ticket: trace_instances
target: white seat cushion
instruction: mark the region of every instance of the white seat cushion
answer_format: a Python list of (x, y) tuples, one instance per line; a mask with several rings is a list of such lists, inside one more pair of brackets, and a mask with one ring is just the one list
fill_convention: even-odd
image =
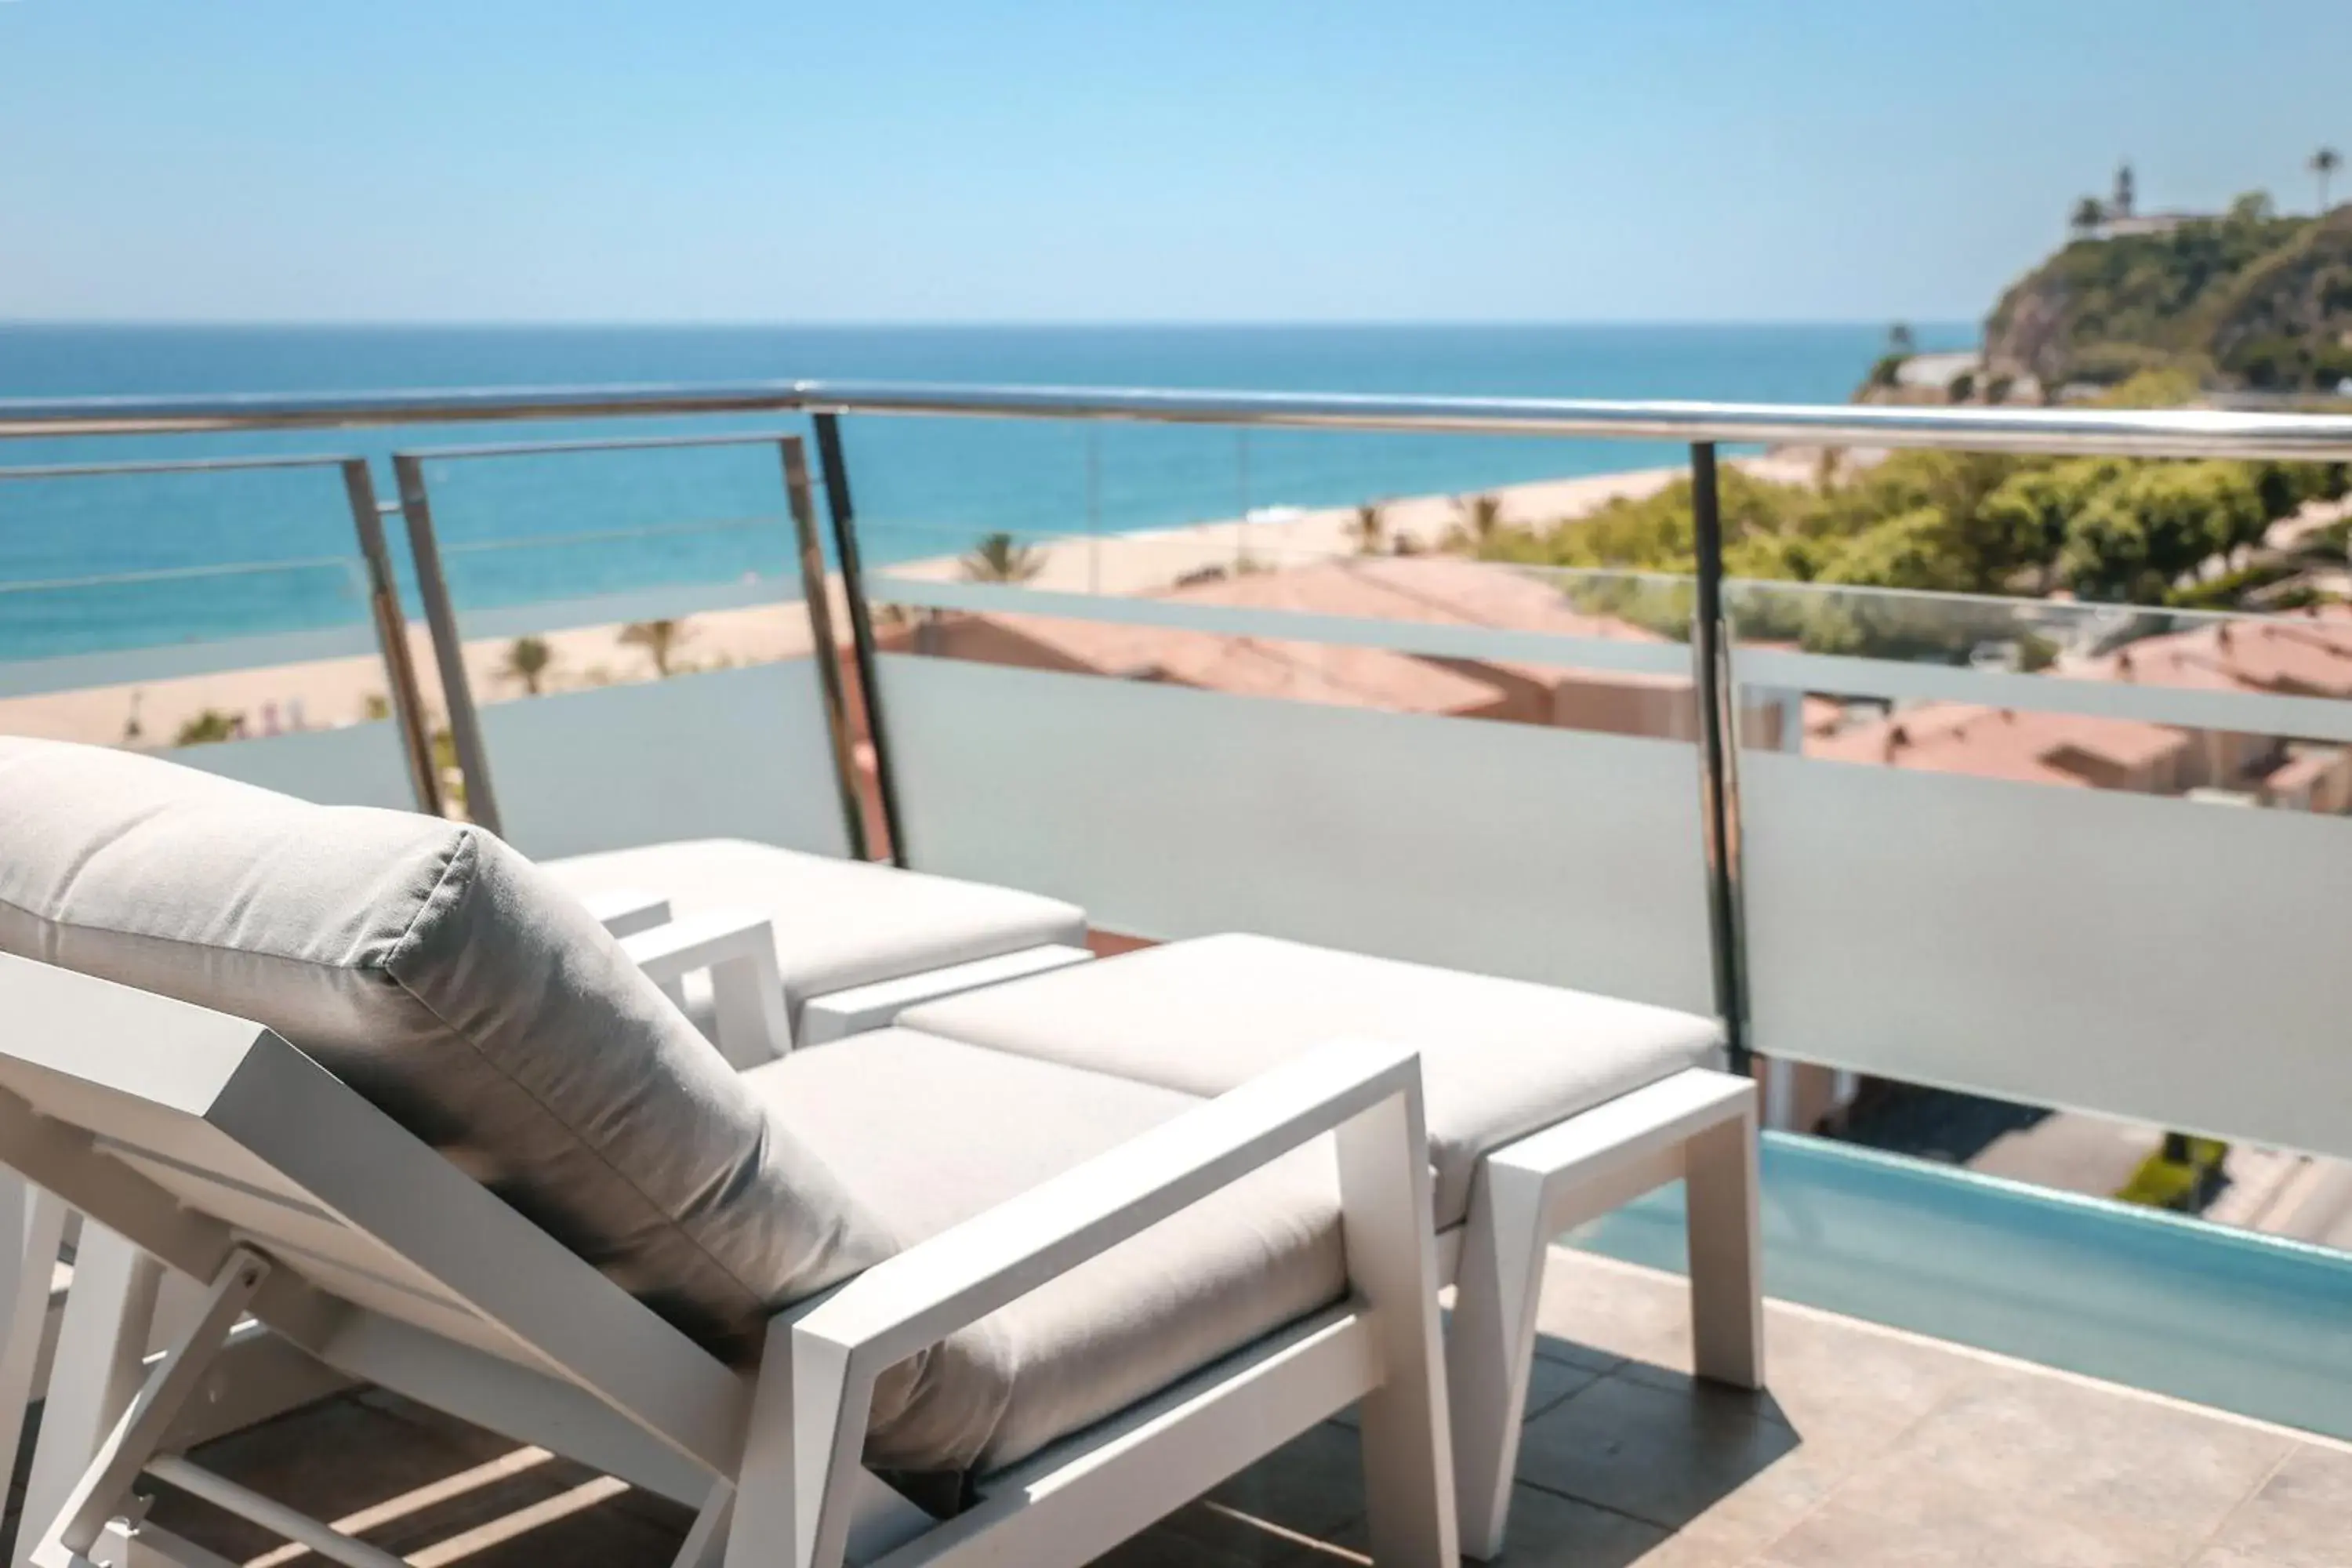
[(1477, 1159), (1496, 1148), (1618, 1095), (1710, 1058), (1723, 1039), (1716, 1021), (1675, 1011), (1558, 988), (1239, 934), (1180, 942), (929, 1003), (901, 1015), (901, 1025), (1002, 1050), (1062, 1062), (1204, 1097), (1223, 1092), (1281, 1061), (1333, 1038), (1353, 1036), (1398, 1040), (1420, 1048), (1440, 1228), (1465, 1219)]
[[(1341, 1296), (1346, 1278), (1331, 1144), (1315, 1142), (1032, 1292), (984, 1321), (982, 1337), (959, 1336), (930, 1359), (906, 1410), (869, 1441), (868, 1462), (899, 1470), (988, 1472), (1022, 1458)], [(1199, 1104), (1181, 1092), (892, 1028), (792, 1055), (747, 1071), (742, 1081), (888, 1226), (910, 1243), (930, 1237)]]
[[(1084, 911), (1065, 902), (1020, 891), (794, 851), (743, 839), (677, 841), (543, 861), (542, 869), (578, 897), (634, 890), (667, 898), (677, 917), (721, 910), (755, 911), (771, 919), (790, 1017), (797, 1029), (801, 1006), (813, 996), (1048, 943), (1084, 946), (1087, 928)], [(687, 990), (689, 1015), (707, 1011), (707, 979), (698, 977)]]

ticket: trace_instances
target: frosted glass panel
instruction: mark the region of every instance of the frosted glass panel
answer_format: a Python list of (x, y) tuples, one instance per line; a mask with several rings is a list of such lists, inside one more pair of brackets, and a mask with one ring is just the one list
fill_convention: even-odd
[(2346, 962), (2342, 913), (2352, 881), (2352, 823), (2299, 812), (2236, 809), (2177, 799), (1844, 764), (1753, 750), (1741, 755), (1747, 955), (1757, 1049), (1878, 1074), (2327, 1153), (2352, 1156), (2352, 964)]
[(487, 706), (480, 712), (506, 836), (528, 855), (544, 858), (677, 839), (735, 836), (816, 853), (846, 855), (847, 846), (814, 665), (803, 658), (562, 693)]
[(320, 804), (366, 805), (414, 811), (416, 807), (396, 726), (386, 721), (339, 728), (174, 748), (162, 753), (173, 762)]
[(903, 655), (885, 655), (880, 678), (911, 862), (923, 870), (1020, 886), (1080, 902), (1104, 928), (1165, 939), (1242, 929), (1577, 987), (1711, 1013), (1696, 754), (1685, 742), (1240, 697), (1176, 687)]

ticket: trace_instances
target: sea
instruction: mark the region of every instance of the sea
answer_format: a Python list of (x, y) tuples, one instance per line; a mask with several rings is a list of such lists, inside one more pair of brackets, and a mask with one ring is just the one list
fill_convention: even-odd
[[(392, 496), (391, 453), (420, 451), (460, 621), (466, 612), (677, 584), (797, 582), (779, 464), (772, 443), (457, 457), (454, 447), (681, 435), (805, 433), (803, 419), (775, 416), (422, 426), (376, 430), (0, 440), (0, 663), (355, 625), (365, 619), (352, 518), (335, 468), (206, 468), (42, 479), (15, 471), (45, 467), (355, 455), (371, 460), (381, 495)], [(959, 384), (1820, 403), (1846, 401), (1887, 344), (1884, 323), (1722, 325), (762, 327), (196, 327), (0, 325), (0, 399), (709, 383), (809, 378)], [(1479, 437), (872, 416), (845, 418), (845, 450), (864, 557), (871, 564), (963, 552), (989, 532), (1026, 540), (1164, 528), (1286, 508), (1343, 505), (1679, 462), (1675, 446), (1558, 438)], [(1914, 324), (1921, 351), (1969, 347), (1973, 324)]]

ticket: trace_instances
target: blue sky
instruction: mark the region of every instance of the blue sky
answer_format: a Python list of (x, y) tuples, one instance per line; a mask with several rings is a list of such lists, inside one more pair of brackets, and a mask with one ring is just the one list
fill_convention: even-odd
[(2352, 6), (2342, 0), (2084, 0), (1403, 3), (969, 4), (449, 0), (0, 0), (0, 319), (264, 321), (1623, 321), (1971, 319), (2062, 235), (2065, 209), (2131, 155), (2146, 205), (2215, 205), (2254, 185), (2301, 209), (2315, 199), (2303, 161), (2323, 141), (2352, 151)]

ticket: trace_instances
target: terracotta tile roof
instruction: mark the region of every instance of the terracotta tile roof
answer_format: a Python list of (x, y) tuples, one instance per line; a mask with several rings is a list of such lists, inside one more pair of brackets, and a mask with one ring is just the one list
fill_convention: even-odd
[(2189, 749), (2189, 738), (2180, 730), (2135, 721), (1930, 701), (1890, 718), (1858, 725), (1830, 734), (1808, 733), (1803, 754), (1823, 759), (2019, 781), (2086, 787), (2100, 782), (2093, 772), (2137, 773)]
[(1498, 693), (1489, 685), (1433, 663), (1388, 650), (1235, 637), (1181, 629), (1083, 621), (1027, 615), (992, 613), (984, 618), (992, 625), (1076, 665), (1124, 679), (1151, 679), (1239, 694), (1429, 713), (1475, 713), (1496, 704)]
[[(1495, 709), (1505, 694), (1456, 665), (1389, 650), (1014, 614), (991, 614), (980, 619), (1072, 664), (1128, 679), (1157, 679), (1234, 693), (1433, 713), (1471, 713)], [(1186, 584), (1158, 596), (1172, 601), (1381, 620), (1476, 626), (1657, 643), (1666, 640), (1629, 622), (1577, 612), (1549, 580), (1501, 567), (1441, 556), (1345, 559)], [(1549, 684), (1562, 679), (1558, 669), (1499, 659), (1474, 661)], [(1687, 685), (1684, 678), (1612, 673), (1610, 679), (1623, 684)]]
[(2271, 773), (2262, 783), (2267, 790), (2283, 795), (2299, 794), (2343, 764), (2343, 752), (2334, 749), (2313, 749), (2292, 756)]
[(2066, 672), (2085, 679), (2135, 681), (2151, 685), (2344, 699), (2352, 698), (2352, 606), (2327, 605), (2275, 616), (2207, 624), (2190, 630), (2138, 640)]
[[(1669, 639), (1622, 618), (1577, 611), (1555, 582), (1541, 575), (1452, 556), (1426, 555), (1328, 561), (1299, 568), (1236, 576), (1182, 587), (1165, 595), (1171, 599), (1387, 620), (1459, 625), (1658, 644)], [(1558, 681), (1562, 666), (1498, 658), (1475, 661), (1540, 682)], [(1688, 685), (1685, 677), (1612, 672), (1611, 681), (1624, 684)]]

